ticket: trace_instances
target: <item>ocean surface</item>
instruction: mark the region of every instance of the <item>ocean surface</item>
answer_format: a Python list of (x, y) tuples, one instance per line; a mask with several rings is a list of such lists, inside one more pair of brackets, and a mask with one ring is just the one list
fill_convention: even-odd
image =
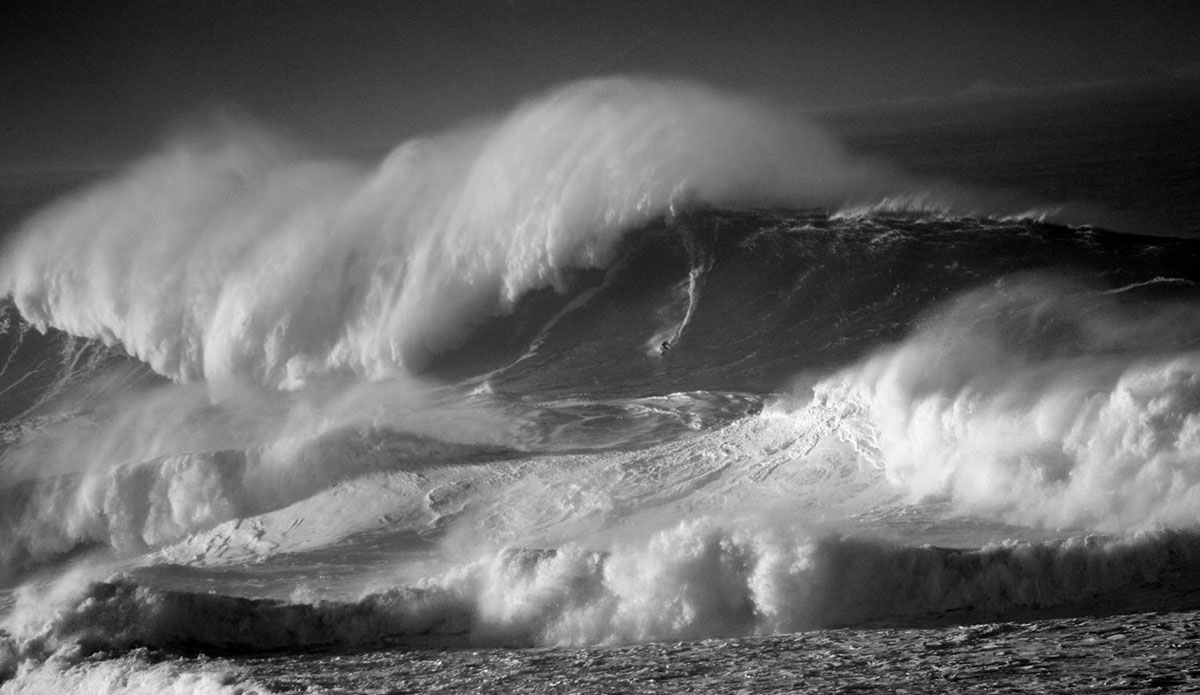
[(1200, 146), (1200, 91), (1177, 88), (919, 104), (801, 115), (686, 81), (613, 77), (570, 84), (530, 98), (506, 114), (405, 142), (375, 157), (322, 157), (257, 125), (222, 122), (175, 136), (158, 150), (111, 170), (7, 172), (1, 186), (0, 341), (0, 693), (807, 692), (1156, 692), (1200, 687)]

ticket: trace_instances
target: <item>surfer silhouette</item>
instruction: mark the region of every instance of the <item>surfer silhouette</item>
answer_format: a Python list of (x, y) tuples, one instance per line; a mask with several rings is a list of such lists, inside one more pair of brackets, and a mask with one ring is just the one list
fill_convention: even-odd
[(669, 340), (664, 340), (661, 344), (659, 349), (661, 354), (665, 354), (671, 350), (672, 346)]

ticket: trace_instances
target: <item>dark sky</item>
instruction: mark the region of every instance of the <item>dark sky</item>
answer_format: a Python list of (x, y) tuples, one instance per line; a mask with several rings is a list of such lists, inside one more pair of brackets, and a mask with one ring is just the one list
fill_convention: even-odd
[(306, 141), (338, 145), (392, 141), (511, 107), (515, 101), (559, 82), (591, 75), (632, 72), (694, 77), (727, 88), (762, 94), (789, 107), (808, 108), (947, 96), (975, 85), (1026, 88), (1104, 81), (1125, 84), (1200, 74), (1200, 10), (1194, 2), (1039, 2), (1001, 1), (875, 2), (796, 0), (792, 2), (607, 0), (598, 2), (504, 0), (407, 2), (274, 0), (127, 0), (74, 2), (7, 0), (0, 11), (0, 167), (10, 169), (123, 159), (152, 147), (172, 125), (226, 108), (243, 112)]

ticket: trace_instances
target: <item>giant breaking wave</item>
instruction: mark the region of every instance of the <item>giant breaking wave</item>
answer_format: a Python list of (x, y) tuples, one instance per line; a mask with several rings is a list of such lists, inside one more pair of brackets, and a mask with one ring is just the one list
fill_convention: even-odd
[(4, 254), (0, 292), (12, 295), (23, 316), (34, 324), (117, 343), (162, 374), (180, 381), (246, 382), (291, 389), (328, 374), (347, 373), (378, 380), (394, 375), (462, 337), (481, 317), (507, 309), (530, 289), (563, 284), (567, 270), (607, 265), (623, 233), (691, 205), (835, 205), (882, 188), (882, 171), (849, 159), (835, 140), (814, 126), (786, 118), (754, 103), (687, 83), (612, 78), (573, 84), (529, 102), (495, 122), (404, 143), (373, 168), (304, 157), (260, 130), (231, 127), (182, 139), (108, 180), (57, 204), (29, 221)]
[[(1200, 560), (1195, 526), (1200, 508), (1200, 341), (1195, 244), (1059, 226), (979, 191), (920, 181), (851, 157), (823, 131), (752, 102), (689, 83), (613, 78), (556, 89), (494, 121), (403, 144), (375, 167), (309, 157), (260, 130), (240, 126), (183, 138), (118, 175), (56, 203), (21, 226), (0, 257), (0, 291), (12, 296), (1, 323), (0, 390), (8, 399), (0, 462), (0, 679), (48, 658), (137, 650), (271, 650), (449, 636), (475, 642), (582, 644), (754, 634), (870, 622), (981, 620), (1027, 611), (1089, 610), (1140, 595), (1153, 607), (1172, 606)], [(312, 587), (299, 569), (309, 562), (343, 577)]]

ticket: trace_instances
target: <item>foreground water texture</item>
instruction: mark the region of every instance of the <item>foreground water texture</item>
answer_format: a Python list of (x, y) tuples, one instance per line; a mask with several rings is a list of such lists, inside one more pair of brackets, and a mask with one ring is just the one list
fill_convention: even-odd
[(532, 99), (501, 118), (404, 143), (374, 162), (316, 157), (260, 128), (223, 122), (178, 137), (138, 162), (87, 181), (6, 181), (8, 232), (0, 259), (0, 457), (0, 692), (396, 693), (401, 692), (972, 692), (1200, 690), (1200, 346), (1200, 143), (1188, 139), (1200, 100), (1174, 93), (932, 106), (826, 117), (822, 125), (692, 83), (615, 78), (571, 84)]

